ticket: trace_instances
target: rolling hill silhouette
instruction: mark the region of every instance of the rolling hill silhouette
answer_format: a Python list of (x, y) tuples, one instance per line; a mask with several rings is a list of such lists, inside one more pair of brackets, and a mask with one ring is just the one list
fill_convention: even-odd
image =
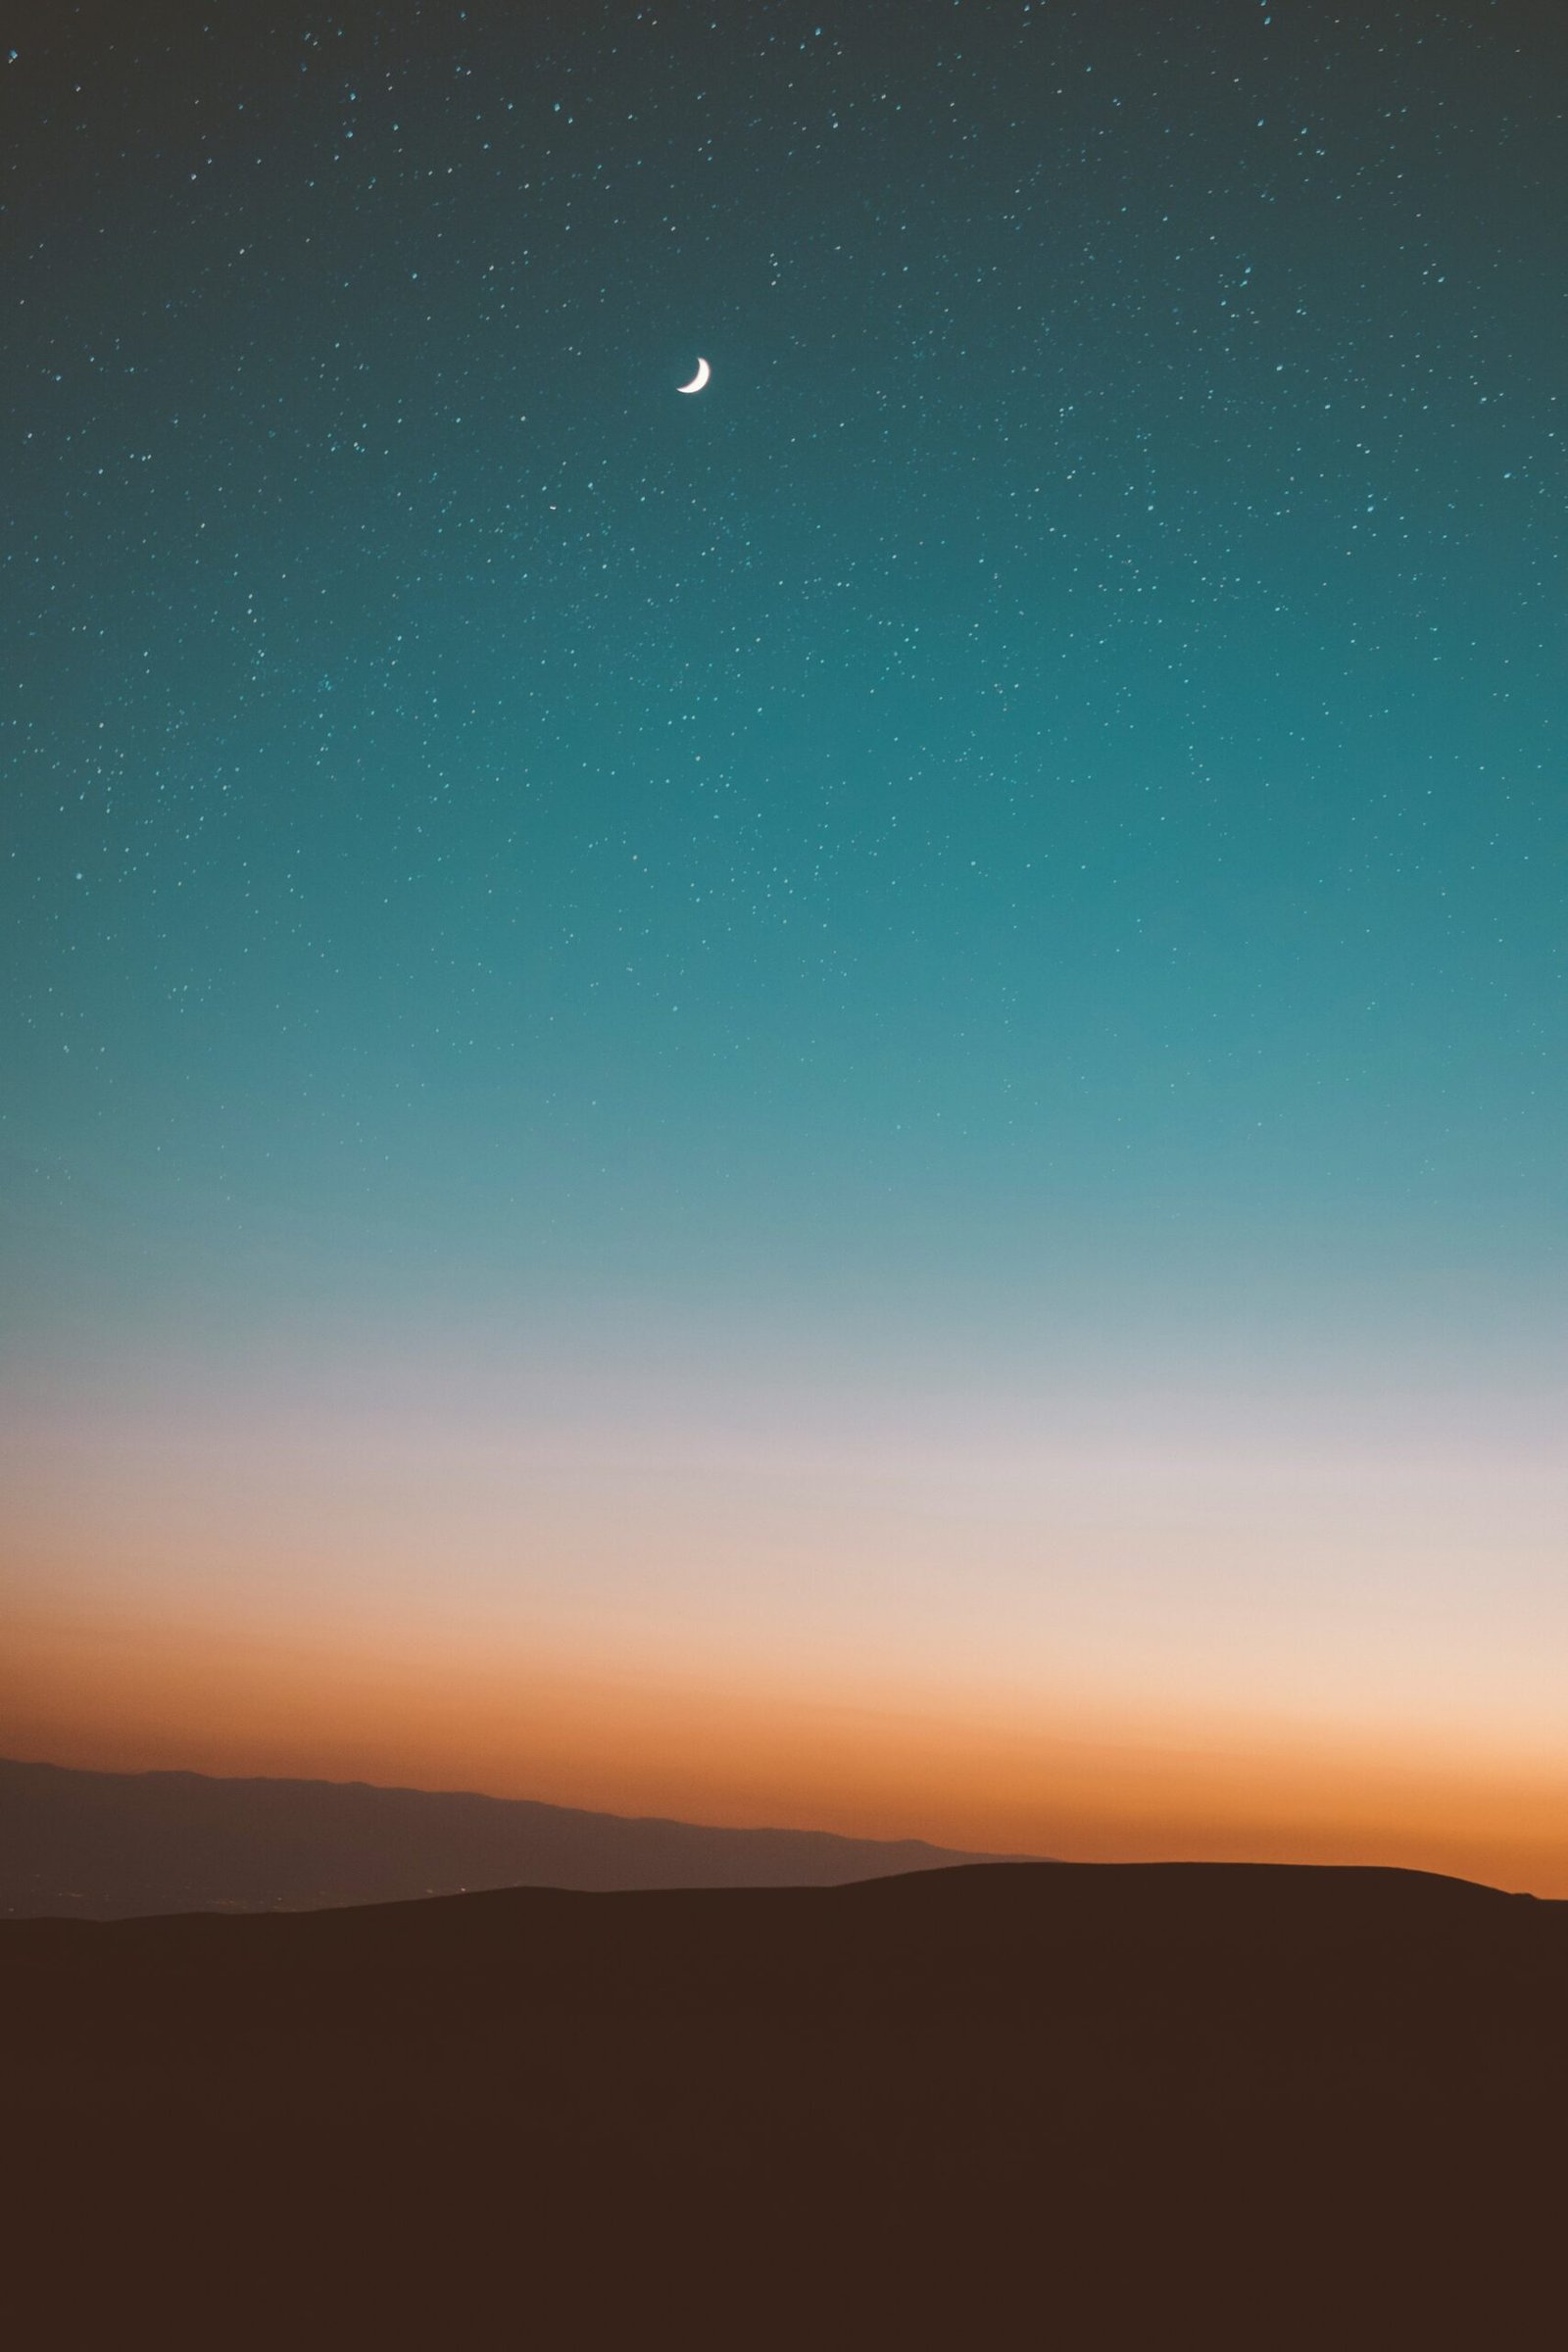
[(278, 1779), (220, 1779), (183, 1771), (115, 1775), (0, 1759), (0, 1917), (71, 1916), (111, 1919), (198, 1910), (254, 1911), (394, 1901), (509, 1886), (541, 1886), (581, 1890), (831, 1885), (991, 1858), (907, 1840), (856, 1839), (813, 1831), (708, 1827), (663, 1819), (635, 1819), (478, 1794)]
[(157, 2340), (513, 2343), (1375, 2346), (1547, 2343), (1568, 2178), (1568, 1907), (1402, 1871), (1225, 1866), (985, 1865), (832, 1887), (586, 1895), (531, 1888), (304, 1915), (0, 1924), (9, 2135), (29, 2161), (13, 2216), (39, 2293), (74, 2344), (112, 2312), (153, 2314)]

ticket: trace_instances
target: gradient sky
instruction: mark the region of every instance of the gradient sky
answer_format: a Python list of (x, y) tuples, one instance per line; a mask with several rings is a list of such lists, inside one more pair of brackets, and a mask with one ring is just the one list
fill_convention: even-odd
[(1568, 1894), (1562, 710), (1564, 42), (1549, 11), (1521, 6), (856, 4), (44, 8), (33, 4), (0, 75), (6, 284), (0, 1191), (5, 1218), (2, 1748), (63, 1762), (314, 1772), (1093, 1856), (1196, 1853), (1417, 1862)]

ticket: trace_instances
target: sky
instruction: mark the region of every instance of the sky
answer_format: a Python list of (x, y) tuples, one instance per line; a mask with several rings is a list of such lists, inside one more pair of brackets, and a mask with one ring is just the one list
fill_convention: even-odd
[(320, 1774), (1094, 1858), (1192, 1855), (1411, 1863), (1568, 1895), (1562, 711), (1564, 37), (1535, 6), (778, 3), (32, 6), (0, 62), (4, 396), (0, 1116), (0, 1747), (67, 1764)]

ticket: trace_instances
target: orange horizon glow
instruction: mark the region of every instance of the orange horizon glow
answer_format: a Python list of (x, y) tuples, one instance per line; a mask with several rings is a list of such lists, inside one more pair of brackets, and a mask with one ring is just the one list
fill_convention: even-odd
[(638, 1365), (590, 1411), (493, 1360), (460, 1378), (410, 1351), (386, 1372), (365, 1358), (285, 1381), (274, 1365), (174, 1384), (144, 1363), (18, 1414), (4, 1462), (6, 1561), (0, 1586), (0, 1751), (67, 1765), (370, 1781), (738, 1826), (780, 1826), (1078, 1859), (1218, 1858), (1405, 1865), (1568, 1897), (1568, 1738), (1559, 1701), (1568, 1600), (1560, 1571), (1561, 1465), (1536, 1425), (1377, 1426), (1364, 1415), (1269, 1421), (1247, 1396), (1112, 1398), (901, 1391), (893, 1380), (833, 1391), (798, 1375), (678, 1393)]
[(841, 1683), (808, 1690), (761, 1667), (699, 1676), (604, 1657), (591, 1661), (384, 1642), (372, 1648), (185, 1628), (38, 1619), (13, 1629), (0, 1681), (8, 1752), (31, 1760), (101, 1770), (194, 1770), (221, 1776), (322, 1779), (478, 1791), (629, 1815), (657, 1815), (729, 1826), (790, 1827), (1074, 1860), (1248, 1860), (1396, 1866), (1435, 1871), (1542, 1895), (1568, 1898), (1568, 1776), (1554, 1759), (1456, 1757), (1439, 1742), (1396, 1745), (1362, 1727), (1291, 1727), (1174, 1709), (1142, 1717), (1059, 1701), (1028, 1707), (1011, 1694), (882, 1683), (857, 1698)]

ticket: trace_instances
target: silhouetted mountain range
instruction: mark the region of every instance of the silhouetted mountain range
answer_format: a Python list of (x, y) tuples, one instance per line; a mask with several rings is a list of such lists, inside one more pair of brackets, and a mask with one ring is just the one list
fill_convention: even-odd
[(1519, 2346), (1550, 2342), (1568, 2175), (1568, 1907), (1401, 1871), (1219, 1866), (996, 1865), (830, 1888), (579, 1894), (532, 1889), (291, 1916), (0, 1924), (0, 2052), (16, 2176), (8, 2309), (35, 2294), (51, 2325), (19, 2342), (99, 2342), (106, 2316), (139, 2341), (761, 2346), (1325, 2347)]
[(185, 1771), (115, 1775), (0, 1759), (0, 1917), (71, 1916), (111, 1919), (203, 1910), (253, 1911), (386, 1902), (512, 1886), (601, 1891), (703, 1886), (827, 1886), (993, 1858), (936, 1847), (921, 1840), (868, 1841), (809, 1831), (707, 1827), (662, 1819), (637, 1819), (484, 1795), (291, 1780), (213, 1778)]

